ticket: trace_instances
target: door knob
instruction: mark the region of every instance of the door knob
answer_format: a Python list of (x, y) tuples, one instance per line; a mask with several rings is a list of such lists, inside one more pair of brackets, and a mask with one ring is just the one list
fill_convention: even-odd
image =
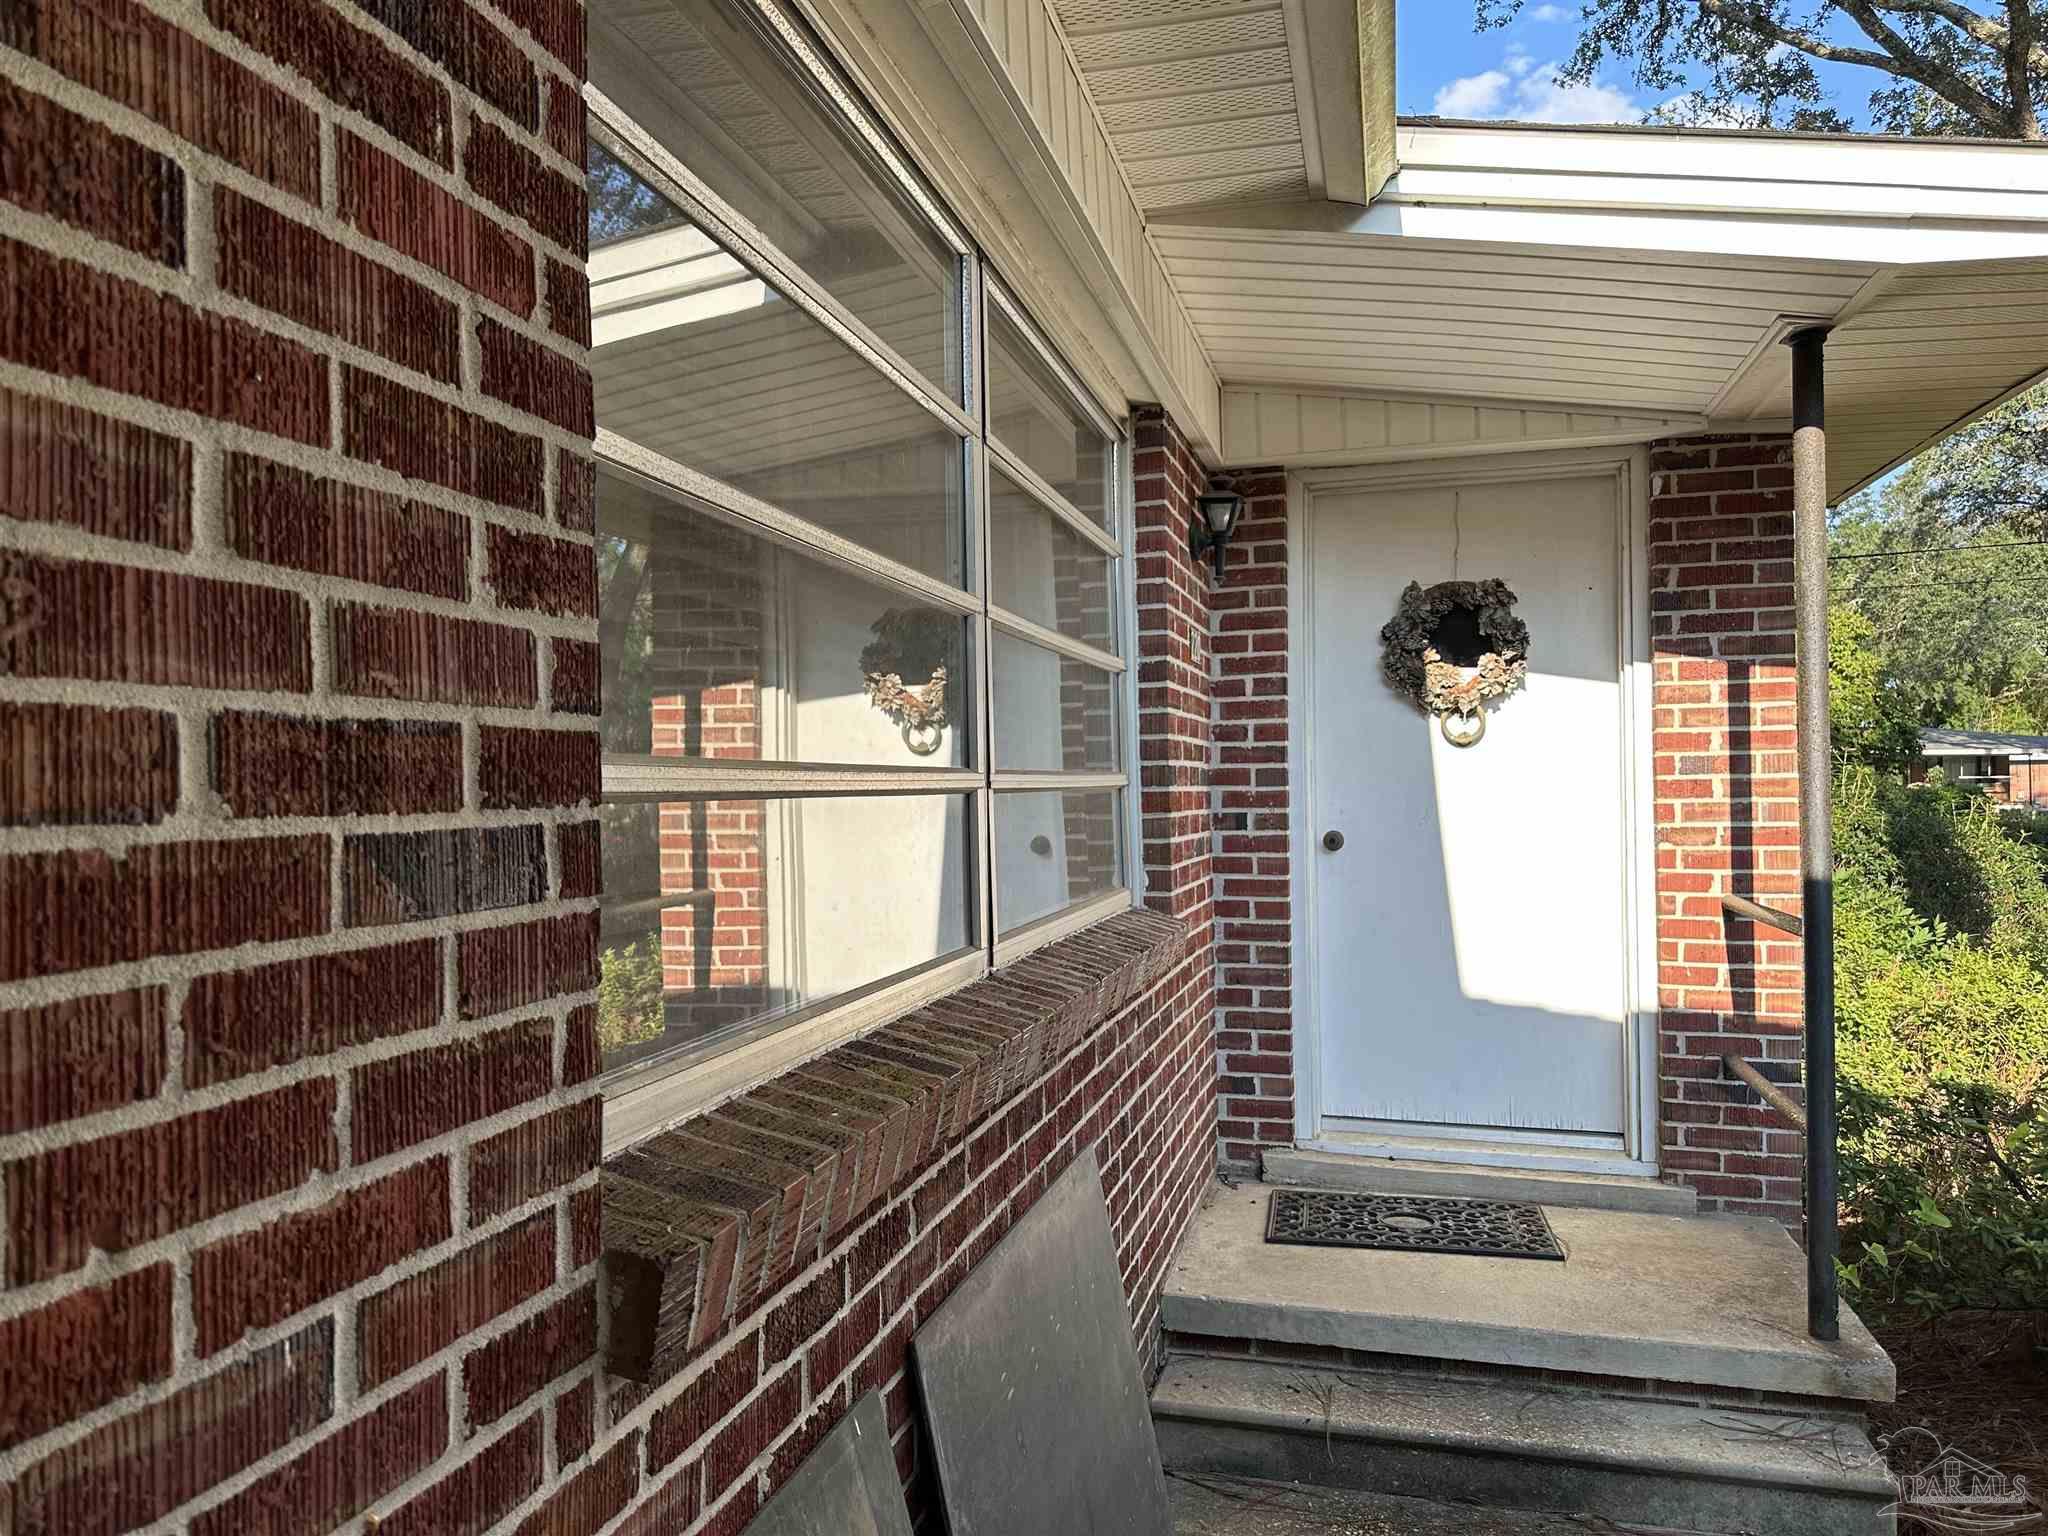
[(1323, 846), (1327, 851), (1334, 852), (1341, 850), (1345, 842), (1344, 834), (1340, 831), (1333, 829), (1324, 834), (1322, 841)]

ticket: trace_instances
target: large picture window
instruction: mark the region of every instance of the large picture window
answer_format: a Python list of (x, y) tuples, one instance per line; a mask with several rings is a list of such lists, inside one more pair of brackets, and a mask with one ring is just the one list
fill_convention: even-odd
[(588, 226), (596, 393), (604, 767), (600, 1031), (613, 1093), (633, 1095), (684, 1068), (815, 1048), (1130, 903), (1124, 440), (801, 26), (770, 0), (646, 0), (592, 10)]

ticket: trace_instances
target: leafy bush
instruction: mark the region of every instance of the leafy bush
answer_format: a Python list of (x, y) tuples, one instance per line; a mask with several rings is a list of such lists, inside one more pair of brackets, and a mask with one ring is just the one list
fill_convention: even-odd
[(607, 1054), (658, 1037), (664, 1029), (664, 976), (658, 936), (649, 935), (622, 946), (603, 946), (600, 955), (600, 977), (597, 991), (598, 1034), (601, 1047)]
[(1880, 1311), (2048, 1305), (2048, 1128), (2040, 1104), (2048, 1074), (2048, 883), (2038, 849), (2012, 835), (1980, 796), (1942, 786), (1910, 788), (1854, 765), (1837, 777), (1837, 976), (1843, 1202), (1848, 1214), (1843, 1275), (1851, 1294)]

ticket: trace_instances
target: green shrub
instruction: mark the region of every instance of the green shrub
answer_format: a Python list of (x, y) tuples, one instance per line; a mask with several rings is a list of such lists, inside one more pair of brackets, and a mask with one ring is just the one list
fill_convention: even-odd
[(1943, 787), (1910, 788), (1853, 766), (1837, 775), (1837, 934), (1836, 939), (1845, 1282), (1854, 1296), (1880, 1311), (2048, 1304), (2048, 1128), (2042, 1124), (2041, 1099), (2048, 1072), (2048, 888), (2038, 850), (2011, 835), (1979, 797)]
[(599, 1042), (606, 1054), (658, 1037), (664, 1029), (664, 980), (659, 937), (650, 934), (625, 945), (601, 947), (597, 1002)]

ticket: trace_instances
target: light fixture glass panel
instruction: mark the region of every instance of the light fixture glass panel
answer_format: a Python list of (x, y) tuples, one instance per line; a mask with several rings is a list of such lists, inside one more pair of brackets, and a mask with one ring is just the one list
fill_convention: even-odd
[(859, 764), (898, 768), (965, 766), (970, 760), (969, 624), (965, 618), (707, 514), (638, 476), (599, 467), (597, 547), (605, 752), (673, 758)]
[[(638, 5), (591, 7), (592, 79), (721, 197), (944, 394), (962, 401), (965, 263), (902, 185), (744, 0), (646, 0)], [(592, 246), (599, 246), (599, 220), (613, 213), (616, 182), (601, 183), (593, 160)]]
[(1069, 906), (1116, 889), (1121, 885), (1120, 791), (1071, 790), (1046, 792), (1001, 792), (995, 796), (994, 827), (997, 900), (1002, 936)]
[(1000, 471), (990, 474), (990, 576), (992, 600), (996, 605), (1054, 631), (1107, 651), (1115, 646), (1113, 567), (1110, 557)]
[(1118, 674), (999, 632), (992, 639), (994, 761), (997, 770), (1028, 771), (1108, 772), (1116, 770)]
[(1058, 375), (997, 304), (987, 307), (988, 425), (991, 434), (1087, 517), (1108, 528), (1114, 443), (1097, 429)]
[(605, 804), (599, 808), (606, 890), (600, 912), (599, 1034), (607, 1070), (708, 1042), (912, 971), (973, 944), (971, 796), (949, 795), (787, 799), (691, 799)]

